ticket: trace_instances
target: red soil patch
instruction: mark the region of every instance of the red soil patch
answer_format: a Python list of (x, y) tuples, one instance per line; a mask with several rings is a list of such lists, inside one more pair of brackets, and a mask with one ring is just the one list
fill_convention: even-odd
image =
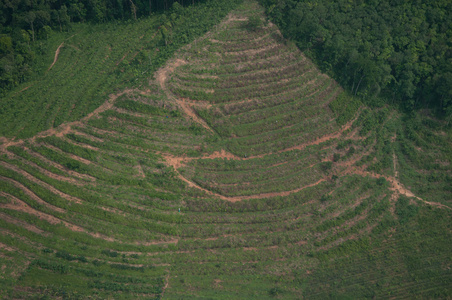
[(222, 150), (214, 152), (212, 154), (205, 156), (201, 157), (201, 159), (215, 159), (217, 158), (239, 160), (243, 160), (243, 158), (241, 158), (233, 154), (222, 149)]
[(181, 59), (176, 59), (176, 60), (172, 62), (167, 64), (167, 65), (156, 72), (156, 79), (162, 89), (166, 90), (166, 82), (169, 74), (173, 72), (175, 68), (186, 64), (187, 62)]

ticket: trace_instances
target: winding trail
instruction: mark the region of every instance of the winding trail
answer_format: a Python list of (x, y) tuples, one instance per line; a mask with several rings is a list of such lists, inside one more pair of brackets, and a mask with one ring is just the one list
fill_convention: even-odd
[(54, 66), (58, 59), (59, 54), (61, 49), (64, 45), (64, 42), (62, 42), (57, 49), (56, 49), (53, 63), (51, 64), (47, 71), (48, 71)]
[[(304, 189), (315, 186), (330, 179), (327, 176), (314, 183), (293, 190), (278, 192), (266, 193), (244, 196), (226, 196), (216, 193), (204, 188), (184, 177), (178, 170), (181, 167), (190, 161), (202, 159), (212, 159), (219, 158), (235, 160), (246, 160), (222, 149), (211, 154), (200, 157), (178, 157), (164, 153), (160, 153), (168, 165), (173, 167), (179, 179), (187, 183), (188, 186), (203, 191), (209, 195), (214, 196), (226, 201), (235, 202), (245, 200), (266, 198), (282, 196), (287, 196), (291, 194), (299, 192)], [(356, 175), (364, 177), (368, 176), (377, 179), (383, 177), (390, 183), (390, 190), (394, 192), (391, 199), (394, 206), (399, 194), (414, 198), (428, 205), (445, 209), (452, 210), (452, 208), (446, 205), (440, 203), (427, 201), (417, 196), (403, 185), (398, 179), (398, 172), (396, 168), (396, 157), (394, 152), (393, 158), (393, 162), (395, 170), (395, 176), (389, 176), (366, 171), (365, 166), (357, 167), (354, 164), (369, 152), (366, 152), (357, 158), (343, 163), (338, 163), (338, 166), (345, 166), (346, 169), (338, 173), (337, 176)], [(278, 151), (280, 153), (290, 151), (296, 149), (303, 149), (308, 146), (322, 143), (334, 138), (338, 138), (345, 131), (351, 127), (356, 118), (340, 129), (339, 131), (322, 137), (313, 142), (308, 143)], [(273, 153), (259, 155), (246, 158), (246, 159), (261, 158)], [(323, 161), (330, 161), (328, 159)]]
[(240, 158), (224, 150), (220, 150), (209, 155), (204, 156), (200, 158), (178, 157), (173, 156), (168, 154), (160, 153), (168, 164), (173, 167), (179, 179), (187, 183), (188, 186), (203, 191), (209, 195), (214, 196), (227, 201), (232, 202), (236, 202), (244, 200), (267, 198), (282, 196), (287, 196), (291, 194), (299, 192), (303, 190), (317, 185), (328, 180), (327, 176), (323, 178), (314, 183), (292, 190), (279, 192), (274, 192), (257, 194), (245, 196), (225, 196), (211, 191), (200, 186), (194, 182), (184, 177), (178, 170), (181, 167), (186, 163), (193, 160), (201, 159), (205, 159), (226, 158), (236, 160), (244, 160), (244, 158)]
[(214, 131), (203, 119), (199, 117), (195, 110), (193, 108), (194, 104), (182, 98), (178, 98), (171, 93), (168, 89), (166, 85), (167, 80), (169, 75), (178, 67), (187, 64), (187, 62), (181, 59), (177, 59), (169, 63), (156, 72), (156, 80), (168, 98), (178, 104), (178, 105), (183, 111), (183, 112), (197, 123), (210, 132), (214, 133)]

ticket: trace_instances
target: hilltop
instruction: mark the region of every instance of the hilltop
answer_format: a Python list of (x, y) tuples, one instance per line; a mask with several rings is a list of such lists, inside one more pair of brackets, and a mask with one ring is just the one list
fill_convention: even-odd
[[(325, 74), (291, 42), (283, 38), (276, 25), (266, 20), (263, 8), (254, 1), (245, 0), (206, 33), (180, 48), (150, 76), (142, 75), (146, 80), (134, 85), (124, 81), (114, 90), (114, 82), (109, 83), (95, 109), (85, 109), (83, 116), (63, 119), (56, 125), (31, 136), (2, 137), (0, 147), (0, 258), (3, 296), (7, 298), (27, 298), (38, 295), (54, 298), (199, 298), (287, 299), (314, 298), (448, 298), (452, 295), (450, 270), (451, 210), (451, 128), (425, 111), (406, 115), (388, 106), (370, 108), (348, 93), (334, 80)], [(68, 57), (49, 61), (49, 76), (57, 76), (60, 63), (68, 63)], [(24, 120), (31, 128), (35, 123)]]

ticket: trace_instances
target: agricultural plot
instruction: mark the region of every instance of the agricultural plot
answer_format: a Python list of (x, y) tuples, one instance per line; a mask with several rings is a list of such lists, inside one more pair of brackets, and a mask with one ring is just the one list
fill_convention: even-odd
[(214, 298), (272, 299), (379, 298), (450, 298), (452, 294), (451, 260), (450, 128), (429, 116), (421, 115), (407, 119), (389, 108), (369, 109), (345, 93), (337, 83), (323, 74), (295, 47), (283, 39), (274, 25), (268, 23), (254, 31), (247, 27), (249, 17), (264, 17), (262, 9), (254, 0), (244, 2), (205, 35), (181, 49), (154, 76), (146, 86), (124, 89), (105, 97), (98, 107), (85, 116), (25, 139), (0, 138), (0, 234), (1, 296), (7, 298), (28, 298), (38, 294), (52, 298), (145, 299)]

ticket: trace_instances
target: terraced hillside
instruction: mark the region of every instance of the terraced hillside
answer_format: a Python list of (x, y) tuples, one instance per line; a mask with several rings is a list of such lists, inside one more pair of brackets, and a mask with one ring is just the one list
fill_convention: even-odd
[(2, 297), (23, 298), (39, 295), (60, 298), (231, 298), (235, 299), (364, 298), (451, 298), (451, 132), (449, 127), (425, 113), (408, 117), (388, 108), (369, 109), (351, 98), (332, 80), (322, 73), (295, 47), (283, 39), (275, 26), (269, 23), (256, 30), (247, 29), (249, 16), (264, 16), (257, 2), (247, 0), (207, 34), (179, 51), (144, 89), (127, 89), (109, 96), (103, 105), (79, 121), (68, 122), (28, 139), (2, 139), (0, 146), (0, 250)]

